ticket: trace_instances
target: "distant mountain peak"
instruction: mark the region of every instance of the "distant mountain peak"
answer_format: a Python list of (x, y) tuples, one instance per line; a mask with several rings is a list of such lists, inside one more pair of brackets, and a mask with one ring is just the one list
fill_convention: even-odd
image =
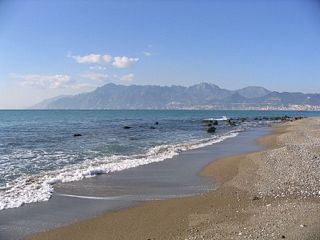
[(262, 97), (268, 95), (271, 91), (265, 88), (257, 86), (250, 86), (243, 88), (236, 91), (238, 93), (242, 96), (246, 98), (255, 98)]
[(220, 89), (220, 87), (212, 83), (205, 82), (201, 82), (201, 83), (193, 85), (194, 86), (189, 86), (192, 87), (193, 87), (201, 89), (211, 89), (213, 88)]

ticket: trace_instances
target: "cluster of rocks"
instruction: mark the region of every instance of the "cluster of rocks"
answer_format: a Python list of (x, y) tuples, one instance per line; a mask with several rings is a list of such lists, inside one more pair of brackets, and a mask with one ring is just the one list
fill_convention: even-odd
[(286, 115), (284, 116), (280, 116), (264, 117), (258, 117), (254, 118), (254, 120), (259, 121), (293, 121), (302, 119), (305, 117), (299, 116), (295, 117), (291, 117)]
[[(231, 118), (224, 120), (219, 121), (215, 119), (206, 119), (202, 120), (202, 124), (208, 129), (206, 129), (208, 133), (215, 133), (217, 128), (216, 126), (223, 124), (224, 125), (233, 126), (237, 126), (244, 122), (253, 121), (293, 121), (298, 120), (304, 118), (302, 117), (296, 117), (282, 116), (278, 116), (276, 117), (259, 117), (253, 118), (253, 119), (248, 117), (236, 118)], [(156, 129), (156, 125), (159, 125), (159, 123), (157, 120), (154, 124), (155, 126), (151, 126), (148, 128), (152, 129)], [(124, 124), (123, 129), (130, 129), (133, 127), (131, 126), (125, 125)], [(83, 135), (79, 133), (76, 133), (72, 136), (77, 137), (79, 137)]]
[(202, 124), (207, 127), (207, 132), (209, 133), (213, 133), (217, 130), (215, 126), (221, 125), (236, 126), (240, 125), (245, 122), (256, 121), (275, 122), (282, 122), (295, 121), (304, 118), (300, 116), (296, 117), (291, 117), (286, 115), (284, 116), (276, 116), (266, 117), (268, 116), (251, 118), (250, 117), (230, 118), (225, 120), (221, 120), (219, 121), (215, 119), (206, 119), (202, 120)]

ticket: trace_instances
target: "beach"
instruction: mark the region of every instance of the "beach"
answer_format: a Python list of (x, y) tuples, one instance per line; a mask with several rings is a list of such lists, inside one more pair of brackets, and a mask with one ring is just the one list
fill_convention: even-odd
[(92, 219), (82, 221), (25, 238), (28, 239), (191, 239), (312, 239), (320, 239), (320, 211), (319, 186), (320, 172), (318, 171), (320, 163), (319, 149), (320, 143), (320, 118), (308, 118), (302, 120), (275, 125), (272, 133), (259, 139), (259, 144), (265, 145), (265, 150), (258, 152), (233, 156), (214, 161), (208, 165), (201, 171), (201, 175), (213, 177), (218, 184), (218, 188), (205, 194), (189, 197), (144, 202), (134, 207), (101, 215)]
[(0, 240), (268, 240), (273, 239), (320, 240), (320, 50), (319, 13), (320, 1), (255, 1), (139, 0), (103, 1), (99, 0), (83, 1), (0, 1), (0, 67)]

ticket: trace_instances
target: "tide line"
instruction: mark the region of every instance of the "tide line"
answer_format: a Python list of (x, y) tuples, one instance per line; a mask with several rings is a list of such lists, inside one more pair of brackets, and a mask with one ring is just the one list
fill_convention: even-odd
[(100, 200), (115, 200), (119, 199), (130, 196), (128, 195), (117, 196), (111, 197), (105, 197), (91, 196), (79, 195), (67, 194), (55, 193), (54, 195), (66, 197), (76, 198), (83, 199)]

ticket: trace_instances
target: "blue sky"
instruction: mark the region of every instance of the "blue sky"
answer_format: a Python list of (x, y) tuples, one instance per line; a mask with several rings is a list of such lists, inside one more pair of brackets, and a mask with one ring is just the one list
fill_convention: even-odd
[(59, 95), (74, 94), (90, 90), (109, 82), (124, 84), (189, 85), (201, 82), (212, 82), (224, 88), (235, 89), (251, 85), (263, 86), (271, 90), (286, 91), (320, 92), (320, 2), (315, 0), (206, 0), (181, 0), (107, 1), (55, 0), (30, 1), (0, 0), (0, 108), (22, 108), (30, 106), (44, 99)]

